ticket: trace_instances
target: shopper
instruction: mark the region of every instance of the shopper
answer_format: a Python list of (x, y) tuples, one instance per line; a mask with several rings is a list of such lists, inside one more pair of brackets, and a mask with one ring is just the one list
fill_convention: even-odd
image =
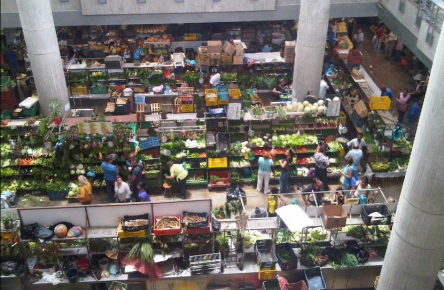
[[(132, 159), (136, 158), (136, 155), (132, 152), (131, 151), (128, 155), (126, 163), (127, 167), (127, 176), (129, 181), (131, 177), (132, 162), (131, 164)], [(139, 164), (142, 168), (142, 175), (143, 175), (145, 170), (146, 164), (141, 160), (139, 160)]]
[(397, 39), (396, 35), (392, 32), (390, 32), (387, 36), (384, 45), (385, 45), (384, 52), (384, 57), (388, 59), (390, 59), (395, 49), (397, 43)]
[(399, 62), (400, 61), (400, 57), (401, 53), (403, 50), (403, 44), (399, 37), (397, 40), (397, 42), (395, 47), (394, 56), (394, 60), (395, 62)]
[(355, 185), (356, 189), (353, 195), (354, 195), (355, 198), (359, 198), (363, 193), (366, 197), (367, 200), (370, 192), (371, 186), (369, 183), (369, 180), (367, 176), (365, 176)]
[(284, 204), (285, 202), (281, 195), (277, 194), (279, 193), (279, 189), (277, 187), (273, 187), (268, 195), (267, 200), (268, 198), (268, 217), (275, 217), (277, 216), (276, 212), (275, 212), (278, 207), (278, 201), (281, 200)]
[(358, 132), (357, 134), (357, 138), (355, 138), (347, 142), (347, 149), (350, 150), (353, 145), (353, 144), (357, 143), (359, 148), (360, 149), (364, 151), (362, 152), (366, 151), (367, 144), (363, 138), (363, 134), (362, 132)]
[[(341, 173), (344, 177), (343, 184), (342, 182), (342, 187), (344, 190), (348, 190), (353, 186), (355, 185), (358, 180), (358, 176), (357, 172), (354, 168), (353, 164), (353, 160), (350, 156), (344, 159), (347, 161), (347, 165), (345, 166), (344, 170), (341, 171)], [(350, 197), (349, 195), (346, 196)]]
[(172, 161), (168, 161), (166, 165), (170, 170), (170, 176), (166, 176), (167, 179), (172, 179), (176, 178), (179, 184), (179, 188), (180, 194), (184, 200), (185, 198), (186, 200), (186, 179), (188, 175), (188, 171), (184, 169), (182, 165), (178, 164), (174, 164)]
[(274, 87), (272, 91), (275, 101), (279, 101), (280, 97), (281, 94), (284, 93), (285, 80), (283, 79), (279, 79), (276, 87)]
[(272, 52), (273, 50), (272, 46), (268, 43), (264, 45), (262, 49), (262, 52)]
[(358, 171), (359, 173), (361, 167), (360, 163), (362, 159), (363, 155), (363, 153), (361, 149), (359, 149), (359, 145), (358, 143), (354, 143), (352, 149), (346, 154), (345, 158), (350, 157), (353, 159), (354, 170)]
[(324, 154), (327, 150), (327, 148), (318, 146), (315, 151), (314, 155), (315, 163), (315, 168), (316, 176), (320, 178), (320, 179), (326, 187), (327, 189), (328, 187), (327, 172), (327, 167), (330, 166), (329, 158)]
[(347, 196), (348, 195), (344, 194), (343, 188), (338, 188), (334, 194), (333, 203), (337, 205), (343, 205), (347, 203)]
[(211, 76), (210, 81), (209, 81), (213, 88), (217, 88), (215, 87), (219, 86), (221, 79), (220, 73), (218, 72), (215, 73)]
[(403, 123), (404, 116), (407, 110), (408, 104), (408, 102), (410, 98), (410, 94), (408, 93), (408, 89), (404, 89), (403, 92), (402, 91), (397, 99), (398, 121), (399, 125)]
[(253, 213), (251, 213), (250, 217), (253, 218), (263, 218), (267, 217), (267, 211), (263, 208), (256, 207)]
[(384, 85), (381, 87), (381, 91), (380, 95), (383, 96), (388, 96), (390, 99), (391, 100), (393, 99), (393, 95), (392, 90), (386, 87), (386, 85)]
[(14, 193), (9, 191), (5, 191), (1, 193), (1, 209), (7, 209), (12, 208), (14, 207), (13, 203)]
[(356, 41), (356, 45), (358, 50), (361, 51), (363, 50), (364, 34), (362, 31), (362, 29), (358, 29), (357, 32)]
[(149, 197), (146, 185), (142, 181), (137, 184), (137, 188), (139, 192), (138, 193), (138, 199), (140, 202), (151, 201), (150, 197)]
[(388, 197), (387, 200), (388, 203), (396, 203), (397, 202), (396, 198), (392, 197)]
[(18, 55), (16, 51), (14, 50), (12, 45), (10, 44), (5, 52), (5, 55), (9, 65), (11, 72), (11, 77), (12, 79), (16, 79), (17, 73), (21, 72), (20, 71), (18, 59)]
[(377, 53), (380, 53), (381, 51), (382, 40), (381, 39), (384, 33), (384, 26), (381, 22), (378, 26), (378, 27), (375, 32), (374, 40), (374, 44), (373, 51)]
[(273, 164), (273, 160), (271, 157), (269, 152), (264, 152), (263, 156), (259, 157), (258, 161), (259, 165), (258, 176), (257, 187), (257, 191), (261, 192), (262, 188), (262, 185), (264, 185), (264, 194), (268, 194), (270, 190), (269, 187), (270, 174), (271, 174)]
[(85, 176), (81, 175), (79, 177), (78, 175), (79, 186), (77, 190), (77, 195), (79, 199), (79, 202), (83, 204), (90, 204), (92, 200), (92, 187), (90, 183)]
[(279, 175), (280, 191), (282, 193), (286, 193), (287, 191), (288, 180), (290, 175), (290, 165), (292, 164), (293, 160), (294, 152), (290, 149), (288, 149), (285, 153), (285, 158), (279, 161), (280, 162), (281, 170), (280, 177)]
[(329, 44), (329, 46), (331, 49), (334, 45), (335, 39), (335, 33), (332, 26), (329, 26), (329, 27), (327, 35), (327, 40)]
[(408, 124), (407, 128), (406, 133), (413, 134), (414, 128), (416, 123), (418, 122), (420, 114), (420, 107), (422, 104), (423, 100), (421, 99), (417, 100), (416, 100), (410, 109), (407, 116)]
[(116, 177), (118, 173), (117, 167), (116, 166), (112, 164), (114, 158), (112, 154), (111, 154), (106, 157), (106, 161), (102, 162), (101, 166), (106, 184), (107, 189), (108, 201), (113, 203), (114, 199), (114, 189)]
[[(316, 206), (322, 205), (322, 202), (324, 195), (323, 191), (328, 191), (327, 187), (323, 184), (319, 177), (313, 177), (312, 182), (309, 186), (302, 191), (302, 198), (305, 204), (308, 205), (310, 204)], [(307, 198), (308, 195), (308, 200)]]
[(143, 169), (137, 157), (134, 157), (131, 161), (132, 168), (130, 172), (131, 176), (132, 177), (128, 180), (130, 185), (131, 183), (134, 194), (135, 198), (136, 196), (136, 201), (139, 201), (138, 196), (139, 191), (138, 186), (138, 185), (142, 180), (142, 173)]
[(125, 202), (130, 201), (132, 193), (132, 192), (128, 183), (124, 182), (120, 176), (117, 176), (116, 179), (115, 186), (115, 190), (114, 188), (115, 193), (114, 197), (116, 200), (116, 202)]

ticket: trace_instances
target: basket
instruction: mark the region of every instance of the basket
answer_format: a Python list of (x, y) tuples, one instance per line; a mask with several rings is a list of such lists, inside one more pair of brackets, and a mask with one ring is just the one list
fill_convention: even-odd
[(80, 95), (84, 95), (88, 94), (88, 91), (86, 86), (84, 87), (71, 87), (71, 93), (74, 94)]
[(180, 227), (181, 217), (179, 216), (174, 215), (169, 217), (175, 217), (177, 218), (179, 222), (179, 226), (178, 228), (166, 229), (157, 229), (157, 221), (160, 219), (169, 216), (159, 216), (154, 218), (154, 234), (157, 235), (176, 235), (181, 233), (181, 225)]
[(228, 161), (227, 157), (223, 157), (219, 158), (208, 158), (208, 162), (209, 166), (207, 167), (212, 168), (223, 168), (228, 167)]
[(287, 286), (287, 290), (309, 290), (308, 286), (307, 285), (304, 280), (301, 280), (301, 281), (294, 283), (288, 283)]
[(281, 93), (280, 96), (280, 101), (282, 102), (291, 101), (292, 99), (291, 95), (290, 95), (287, 93)]
[(260, 269), (258, 272), (258, 279), (261, 280), (266, 280), (275, 279), (277, 274), (277, 270), (275, 269)]
[(304, 272), (308, 286), (310, 290), (321, 290), (326, 288), (326, 284), (320, 267), (316, 267), (314, 268), (308, 269), (304, 271)]
[(273, 241), (270, 239), (264, 239), (262, 240), (257, 240), (254, 247), (257, 257), (258, 266), (262, 269), (266, 268), (270, 269), (271, 268), (275, 268), (276, 263), (278, 262), (273, 245)]
[(39, 102), (35, 103), (32, 107), (28, 109), (29, 108), (22, 108), (22, 111), (23, 115), (27, 116), (31, 116), (35, 115), (39, 107), (39, 103), (37, 103)]
[(127, 290), (127, 284), (115, 281), (114, 280), (108, 289), (109, 290)]
[[(361, 217), (363, 221), (367, 226), (370, 225), (386, 225), (390, 224), (391, 220), (391, 214), (386, 205), (382, 204), (377, 204), (379, 205), (363, 205), (362, 209), (361, 210)], [(380, 213), (383, 217), (381, 218), (377, 218), (373, 219), (369, 214), (376, 212)]]
[[(122, 228), (125, 232), (133, 232), (137, 231), (146, 230), (149, 228), (149, 214), (147, 213), (148, 214), (136, 215), (132, 216), (128, 215), (125, 215), (124, 218)], [(144, 225), (136, 226), (125, 226), (125, 222), (128, 221), (132, 220), (136, 220), (139, 219), (144, 219), (148, 220), (148, 224)]]
[(371, 96), (370, 98), (369, 107), (373, 110), (389, 110), (391, 105), (391, 101), (389, 97), (387, 96), (380, 96), (382, 97), (376, 96)]
[[(210, 171), (209, 174), (209, 182), (208, 186), (211, 187), (225, 187), (230, 186), (230, 182), (229, 173), (228, 171)], [(212, 179), (211, 178), (212, 175), (219, 177), (220, 178), (216, 181), (215, 181)]]
[(194, 222), (188, 223), (187, 228), (206, 228), (208, 224), (208, 220), (207, 213), (203, 212), (199, 213), (195, 212), (191, 212), (183, 211), (182, 220), (182, 227), (186, 226), (185, 225), (184, 221), (183, 223), (183, 218), (185, 214), (196, 215), (200, 216), (205, 218), (205, 221), (199, 222)]
[[(278, 244), (276, 247), (276, 254), (278, 261), (282, 271), (283, 270), (284, 271), (291, 268), (292, 269), (297, 269), (298, 259), (291, 246), (289, 243), (281, 243), (283, 244)], [(285, 260), (281, 257), (279, 253), (280, 251), (284, 251), (289, 253), (291, 257), (291, 259), (289, 260)]]
[(160, 143), (158, 137), (151, 137), (151, 138), (139, 142), (139, 146), (140, 150), (145, 150), (154, 147), (160, 146)]
[(281, 290), (280, 284), (278, 279), (270, 279), (272, 280), (264, 281), (262, 284), (261, 290)]

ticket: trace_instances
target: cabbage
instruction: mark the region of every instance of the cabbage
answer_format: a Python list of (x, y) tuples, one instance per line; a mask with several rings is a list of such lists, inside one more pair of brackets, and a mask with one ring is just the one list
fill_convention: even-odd
[(75, 170), (71, 170), (70, 173), (71, 174), (73, 175), (77, 173), (76, 172)]
[(310, 106), (310, 103), (308, 101), (304, 101), (303, 104), (304, 107)]
[(320, 114), (324, 113), (325, 107), (321, 105), (321, 106), (318, 107), (318, 113), (322, 113)]
[(277, 141), (278, 139), (278, 137), (277, 136), (273, 136), (272, 139), (273, 141)]
[(78, 164), (77, 167), (77, 169), (83, 169), (83, 164)]
[(339, 96), (338, 98), (337, 96), (333, 98), (333, 101), (340, 101)]

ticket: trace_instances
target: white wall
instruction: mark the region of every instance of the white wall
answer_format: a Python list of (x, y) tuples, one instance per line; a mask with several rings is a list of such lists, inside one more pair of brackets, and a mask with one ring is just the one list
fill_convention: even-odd
[[(80, 0), (69, 0), (69, 2), (62, 2), (59, 0), (50, 0), (51, 2), (51, 7), (53, 12), (70, 11), (80, 11), (81, 9), (81, 5)], [(18, 12), (17, 5), (15, 0), (1, 0), (1, 13), (16, 13)]]
[[(428, 25), (427, 21), (423, 20), (421, 26), (421, 28), (418, 34), (418, 40), (417, 45), (418, 49), (422, 51), (426, 56), (432, 60), (434, 59), (434, 57), (438, 42), (440, 34), (436, 29), (432, 29), (432, 27), (429, 28), (429, 23)], [(432, 45), (429, 45), (426, 41), (426, 36), (428, 31), (433, 34), (434, 38)]]

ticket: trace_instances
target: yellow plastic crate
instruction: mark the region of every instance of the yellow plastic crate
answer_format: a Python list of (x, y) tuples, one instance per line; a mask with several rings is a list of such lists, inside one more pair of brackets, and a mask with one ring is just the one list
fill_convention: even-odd
[(146, 230), (139, 230), (141, 231), (127, 232), (121, 231), (118, 233), (119, 237), (119, 238), (136, 237), (142, 237), (147, 236), (147, 234)]
[(382, 97), (376, 96), (371, 96), (370, 99), (369, 105), (372, 110), (389, 110), (391, 105), (391, 101), (389, 97), (387, 96), (380, 96)]
[(224, 100), (218, 99), (218, 105), (227, 105), (228, 103), (228, 99), (226, 100)]
[(88, 90), (87, 87), (71, 87), (71, 93), (73, 94), (84, 95), (88, 94)]
[(195, 33), (185, 33), (184, 36), (184, 40), (197, 40), (197, 34)]
[(224, 157), (220, 158), (208, 158), (208, 160), (209, 168), (213, 168), (228, 167), (228, 161), (227, 157)]
[(207, 89), (206, 88), (205, 93), (206, 106), (217, 106), (218, 102), (217, 91), (217, 89)]
[(182, 107), (182, 112), (193, 112), (194, 110), (194, 105), (192, 104), (183, 104)]
[(259, 270), (259, 280), (268, 280), (276, 278), (277, 270), (275, 269), (262, 269), (264, 270)]
[(240, 89), (229, 89), (229, 94), (230, 98), (239, 98), (241, 96), (241, 92)]

